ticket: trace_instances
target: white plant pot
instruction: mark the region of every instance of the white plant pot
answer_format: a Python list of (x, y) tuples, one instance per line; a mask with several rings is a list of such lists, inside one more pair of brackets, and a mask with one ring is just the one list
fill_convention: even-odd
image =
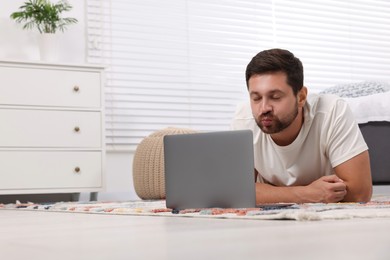
[(44, 34), (40, 34), (39, 41), (40, 59), (43, 61), (58, 61), (59, 57), (59, 38), (57, 34), (47, 33), (42, 33)]

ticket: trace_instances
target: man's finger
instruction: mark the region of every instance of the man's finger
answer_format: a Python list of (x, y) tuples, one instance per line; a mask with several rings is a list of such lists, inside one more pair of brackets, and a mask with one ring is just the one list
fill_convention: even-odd
[(330, 175), (322, 177), (323, 180), (327, 182), (338, 183), (336, 182), (344, 183), (344, 181), (337, 176), (335, 175)]

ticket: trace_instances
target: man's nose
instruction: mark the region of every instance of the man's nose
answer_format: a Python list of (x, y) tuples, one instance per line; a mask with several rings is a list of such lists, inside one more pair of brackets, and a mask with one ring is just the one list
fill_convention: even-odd
[(272, 111), (272, 107), (270, 103), (265, 99), (263, 100), (262, 101), (260, 107), (260, 114), (266, 114)]

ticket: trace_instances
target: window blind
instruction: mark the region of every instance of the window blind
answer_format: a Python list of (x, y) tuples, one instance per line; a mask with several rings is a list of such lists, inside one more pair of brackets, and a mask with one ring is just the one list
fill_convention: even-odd
[(301, 59), (304, 65), (306, 85), (313, 93), (340, 83), (372, 79), (389, 81), (390, 57), (390, 1), (313, 1), (271, 0), (267, 1), (245, 0), (171, 0), (164, 1), (152, 0), (139, 1), (113, 0), (87, 0), (88, 62), (105, 64), (107, 68), (106, 75), (106, 140), (108, 149), (134, 151), (138, 143), (146, 136), (153, 132), (170, 126), (188, 128), (204, 131), (227, 130), (237, 103), (247, 98), (244, 74), (247, 63), (260, 50), (276, 47), (289, 49)]
[(302, 60), (305, 70), (305, 82), (309, 90), (317, 92), (337, 84), (369, 80), (390, 81), (389, 73), (390, 69), (390, 1), (349, 0), (343, 1), (332, 0), (328, 1), (319, 1), (301, 0), (297, 1), (275, 0), (274, 13), (275, 46), (291, 50)]
[(144, 137), (157, 130), (172, 126), (203, 131), (228, 130), (238, 100), (246, 99), (246, 91), (244, 73), (247, 62), (260, 47), (261, 38), (271, 39), (270, 3), (258, 4), (251, 1), (186, 1), (180, 0), (158, 1), (113, 1), (88, 1), (88, 20), (96, 19), (88, 25), (90, 50), (88, 54), (89, 62), (102, 62), (108, 65), (106, 88), (106, 128), (108, 148), (116, 150), (134, 150), (136, 146)]

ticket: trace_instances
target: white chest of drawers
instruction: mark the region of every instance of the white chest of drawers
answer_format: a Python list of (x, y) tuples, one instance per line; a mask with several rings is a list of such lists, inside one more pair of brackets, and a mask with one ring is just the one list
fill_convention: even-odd
[(103, 67), (84, 65), (68, 65), (6, 61), (0, 61), (0, 194), (66, 193), (89, 192), (96, 192), (104, 189), (104, 170), (105, 156), (104, 133), (103, 86)]

